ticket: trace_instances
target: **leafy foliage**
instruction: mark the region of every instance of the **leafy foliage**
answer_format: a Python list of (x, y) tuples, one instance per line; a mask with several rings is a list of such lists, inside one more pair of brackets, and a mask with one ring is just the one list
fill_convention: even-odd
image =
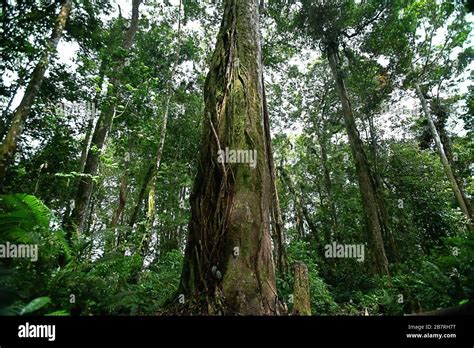
[[(289, 266), (299, 260), (307, 265), (312, 315), (397, 315), (427, 311), (474, 301), (474, 241), (467, 216), (461, 211), (437, 151), (435, 139), (413, 91), (419, 83), (451, 167), (468, 204), (473, 205), (474, 111), (474, 88), (472, 84), (472, 17), (460, 1), (354, 1), (275, 0), (267, 2), (261, 16), (264, 81), (272, 132), (272, 145)], [(221, 2), (183, 1), (181, 9), (169, 1), (145, 1), (140, 12), (137, 33), (130, 51), (123, 49), (123, 38), (130, 24), (127, 11), (106, 0), (75, 2), (58, 51), (53, 54), (46, 75), (25, 125), (0, 195), (0, 244), (13, 243), (39, 246), (38, 261), (18, 258), (0, 258), (0, 315), (153, 315), (162, 313), (178, 289), (188, 231), (193, 178), (197, 171), (200, 139), (203, 122), (207, 122), (202, 93), (223, 7)], [(14, 101), (22, 94), (51, 32), (59, 1), (48, 7), (45, 1), (7, 1), (2, 13), (3, 25), (0, 136), (2, 140), (11, 122)], [(357, 170), (347, 133), (341, 101), (327, 57), (329, 45), (335, 45), (358, 133), (374, 180), (389, 233), (383, 236), (391, 276), (375, 275), (372, 249)], [(92, 177), (93, 191), (87, 206), (84, 232), (79, 235), (69, 225), (80, 181)], [(364, 245), (365, 259), (362, 263), (352, 258), (326, 258), (323, 247), (335, 242)], [(110, 105), (116, 107), (103, 149), (90, 144), (100, 116)], [(278, 296), (292, 310), (293, 274), (277, 273)], [(87, 153), (99, 153), (98, 173), (92, 175), (83, 171)], [(147, 213), (154, 205), (156, 213), (150, 225)], [(158, 167), (157, 150), (162, 140), (164, 144)], [(71, 105), (81, 106), (77, 111), (58, 106)], [(150, 179), (156, 169), (156, 182)]]

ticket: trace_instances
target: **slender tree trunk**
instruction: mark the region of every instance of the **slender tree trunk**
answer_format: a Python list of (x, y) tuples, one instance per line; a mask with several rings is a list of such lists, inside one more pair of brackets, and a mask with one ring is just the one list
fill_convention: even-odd
[(97, 220), (95, 215), (94, 217), (95, 206), (100, 206), (100, 202), (96, 196), (93, 196), (89, 205), (89, 207), (86, 214), (86, 222), (84, 227), (86, 233), (89, 233), (90, 231), (94, 231), (95, 226)]
[(149, 244), (152, 235), (152, 231), (156, 210), (155, 199), (156, 201), (156, 188), (157, 178), (161, 162), (162, 155), (165, 141), (167, 125), (168, 113), (169, 108), (170, 96), (168, 96), (165, 109), (165, 115), (164, 115), (162, 128), (160, 136), (160, 141), (156, 153), (154, 166), (153, 168), (149, 185), (148, 200), (147, 220), (146, 221), (144, 233), (141, 241), (139, 250), (142, 257), (145, 257)]
[(333, 194), (332, 182), (328, 165), (327, 151), (327, 147), (326, 138), (320, 133), (317, 124), (316, 128), (318, 129), (316, 134), (318, 143), (320, 147), (321, 153), (321, 162), (323, 170), (324, 176), (324, 182), (326, 187), (328, 203), (331, 214), (331, 216), (333, 227), (333, 231), (335, 232), (338, 224), (337, 219), (337, 212)]
[(310, 214), (304, 202), (301, 201), (300, 197), (301, 196), (297, 194), (291, 179), (287, 172), (282, 168), (280, 168), (280, 173), (282, 178), (288, 189), (293, 196), (295, 200), (295, 204), (297, 209), (302, 213), (298, 215), (303, 215), (303, 217), (307, 223), (312, 234), (316, 239), (318, 236), (318, 230), (316, 226), (310, 217)]
[(76, 228), (78, 234), (82, 233), (84, 229), (84, 225), (86, 217), (86, 212), (89, 205), (94, 183), (93, 178), (97, 174), (100, 160), (100, 155), (102, 151), (115, 113), (115, 109), (113, 105), (108, 105), (104, 112), (100, 115), (92, 138), (90, 151), (88, 153), (86, 163), (84, 167), (83, 176), (80, 177), (75, 203), (75, 206), (71, 216), (72, 225), (68, 228)]
[[(114, 102), (109, 99), (99, 117), (92, 137), (90, 149), (87, 155), (87, 158), (83, 173), (84, 174), (80, 179), (74, 209), (71, 216), (71, 223), (68, 229), (70, 234), (75, 228), (79, 235), (83, 232), (87, 210), (92, 192), (93, 184), (93, 177), (97, 175), (100, 159), (100, 155), (104, 147), (107, 137), (112, 125), (113, 118), (115, 114), (115, 107)], [(123, 45), (123, 49), (128, 52), (131, 47), (138, 28), (139, 14), (139, 7), (142, 0), (133, 0), (132, 11), (132, 17), (130, 25), (125, 35)], [(110, 81), (112, 86), (109, 94), (112, 94), (120, 86), (120, 81), (115, 78), (111, 78)], [(117, 68), (117, 72), (121, 71), (125, 63), (125, 56), (118, 63)]]
[(11, 93), (9, 101), (5, 107), (5, 108), (2, 113), (2, 120), (0, 120), (0, 140), (4, 140), (3, 139), (12, 120), (14, 116), (14, 114), (9, 111), (10, 108), (14, 100), (18, 90), (20, 88), (22, 81), (20, 81), (22, 80), (18, 81), (13, 89), (12, 93)]
[(461, 210), (466, 217), (468, 221), (468, 228), (472, 230), (474, 228), (473, 224), (473, 220), (471, 212), (466, 203), (463, 196), (464, 196), (459, 186), (447, 157), (442, 143), (439, 135), (428, 108), (426, 100), (422, 92), (418, 83), (415, 83), (416, 92), (418, 97), (419, 98), (433, 138), (439, 155), (444, 168), (446, 174), (451, 185), (458, 204)]
[[(278, 313), (279, 304), (276, 291), (275, 274), (271, 246), (270, 223), (272, 208), (272, 190), (268, 163), (267, 140), (265, 134), (263, 108), (262, 68), (258, 5), (258, 0), (225, 0), (223, 18), (205, 87), (205, 119), (198, 170), (191, 198), (191, 218), (179, 291), (186, 300), (191, 312), (218, 314), (270, 315)], [(225, 148), (237, 150), (246, 150), (258, 153), (255, 169), (247, 163), (229, 163), (219, 160), (218, 151)]]
[(46, 47), (43, 52), (40, 59), (32, 73), (30, 80), (20, 104), (14, 112), (11, 124), (3, 143), (0, 146), (0, 191), (2, 190), (3, 184), (9, 164), (16, 150), (18, 140), (22, 132), (24, 124), (30, 112), (43, 81), (45, 73), (48, 67), (51, 53), (56, 49), (64, 29), (72, 7), (72, 0), (64, 0), (59, 13), (57, 17), (55, 26)]
[(167, 96), (163, 118), (162, 128), (160, 134), (160, 138), (155, 157), (154, 167), (151, 178), (148, 199), (148, 204), (147, 221), (145, 225), (145, 229), (140, 246), (140, 253), (143, 259), (145, 257), (152, 234), (152, 230), (156, 211), (155, 205), (156, 195), (156, 184), (161, 162), (167, 131), (167, 124), (171, 99), (173, 91), (172, 90), (172, 82), (178, 64), (181, 46), (181, 1), (179, 4), (178, 26), (177, 35), (178, 41), (175, 55), (175, 59), (172, 65), (171, 73), (167, 85)]
[(91, 140), (94, 123), (94, 118), (91, 114), (87, 125), (86, 131), (86, 135), (82, 144), (82, 148), (79, 167), (79, 171), (81, 174), (84, 170), (86, 162), (89, 149), (90, 142)]
[[(148, 168), (143, 179), (143, 183), (141, 185), (137, 200), (134, 207), (128, 223), (129, 228), (125, 232), (124, 234), (119, 234), (117, 242), (117, 245), (121, 245), (123, 241), (128, 241), (130, 237), (141, 210), (144, 201), (147, 188), (152, 176), (153, 171), (155, 167), (155, 164), (151, 164)], [(134, 278), (138, 279), (138, 275)], [(140, 251), (140, 245), (139, 248)]]
[(337, 44), (333, 43), (328, 45), (327, 54), (329, 62), (336, 84), (336, 89), (340, 99), (350, 146), (358, 177), (359, 185), (363, 206), (367, 219), (369, 232), (373, 248), (375, 268), (376, 272), (381, 275), (388, 275), (389, 273), (383, 238), (383, 229), (384, 227), (382, 213), (378, 204), (376, 183), (374, 178), (356, 126), (352, 108), (346, 88), (344, 78), (339, 66), (341, 65)]
[[(82, 148), (80, 160), (79, 171), (81, 173), (83, 172), (85, 167), (91, 141), (92, 135), (94, 128), (94, 123), (96, 115), (95, 116), (96, 107), (98, 103), (100, 95), (100, 91), (95, 94), (93, 105), (92, 103), (91, 108), (91, 114), (87, 116), (89, 116), (88, 122), (86, 130), (86, 135), (84, 140), (82, 144)], [(105, 63), (104, 59), (101, 63), (99, 70), (99, 81), (98, 86), (101, 90), (105, 75)]]
[(283, 220), (281, 214), (276, 181), (276, 174), (271, 141), (269, 114), (267, 104), (264, 80), (262, 75), (262, 81), (264, 121), (265, 134), (267, 145), (267, 153), (271, 183), (272, 195), (272, 214), (271, 216), (272, 236), (274, 244), (275, 258), (277, 261), (277, 269), (281, 275), (285, 278), (288, 273), (289, 269), (283, 226)]
[(370, 141), (369, 150), (372, 158), (373, 170), (372, 172), (375, 183), (377, 202), (379, 208), (382, 226), (383, 239), (387, 253), (387, 257), (390, 262), (396, 262), (398, 259), (398, 252), (396, 246), (395, 239), (389, 224), (389, 218), (382, 192), (382, 181), (379, 174), (378, 167), (377, 139), (375, 126), (372, 117), (368, 117)]
[(116, 227), (119, 221), (125, 207), (126, 202), (128, 193), (128, 184), (129, 168), (131, 152), (130, 146), (128, 150), (124, 155), (123, 162), (124, 171), (122, 175), (120, 180), (119, 193), (119, 198), (117, 206), (113, 214), (111, 221), (111, 227)]
[(141, 209), (144, 199), (146, 191), (155, 167), (155, 164), (151, 164), (153, 165), (149, 166), (147, 171), (144, 177), (143, 182), (140, 189), (136, 203), (132, 213), (128, 224), (130, 228), (133, 228), (135, 224)]
[[(446, 130), (444, 126), (443, 116), (443, 112), (442, 108), (440, 104), (432, 105), (433, 113), (437, 116), (438, 120), (437, 125), (435, 122), (435, 127), (438, 131), (440, 137), (441, 143), (445, 151), (446, 156), (450, 165), (452, 169), (453, 175), (459, 188), (461, 194), (466, 206), (472, 221), (473, 216), (473, 212), (472, 207), (469, 200), (465, 194), (464, 190), (463, 183), (458, 174), (455, 167), (455, 162), (452, 151), (451, 142)], [(445, 114), (444, 117), (448, 117)]]
[(113, 214), (111, 222), (111, 227), (116, 227), (124, 209), (126, 203), (128, 188), (128, 173), (124, 173), (121, 178), (120, 180), (119, 195), (119, 199), (118, 204)]

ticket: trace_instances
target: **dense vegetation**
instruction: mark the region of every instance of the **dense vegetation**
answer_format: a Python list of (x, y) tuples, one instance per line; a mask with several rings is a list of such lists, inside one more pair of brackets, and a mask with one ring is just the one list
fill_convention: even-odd
[[(201, 312), (204, 296), (208, 313), (256, 313), (251, 305), (253, 271), (247, 261), (257, 252), (256, 268), (270, 285), (261, 285), (256, 296), (264, 298), (275, 288), (280, 304), (263, 308), (259, 314), (291, 313), (294, 300), (294, 265), (298, 260), (307, 266), (311, 309), (313, 315), (394, 315), (423, 312), (474, 301), (474, 231), (472, 206), (474, 190), (474, 103), (472, 29), (473, 18), (468, 4), (453, 0), (398, 0), (262, 1), (252, 0), (198, 1), (27, 0), (2, 2), (0, 160), (0, 245), (12, 243), (38, 246), (38, 258), (0, 258), (1, 314), (82, 315), (147, 315)], [(256, 170), (237, 164), (222, 166), (212, 158), (220, 147), (249, 148), (259, 150)], [(326, 245), (361, 245), (366, 253), (361, 257), (328, 258)], [(237, 284), (241, 287), (231, 305), (226, 302)], [(266, 229), (272, 233), (268, 254), (265, 249)], [(212, 252), (197, 251), (203, 240)], [(269, 215), (257, 224), (254, 220), (259, 213)], [(251, 225), (239, 224), (238, 218), (251, 220)], [(236, 278), (245, 278), (245, 289)], [(230, 261), (223, 256), (229, 249)]]

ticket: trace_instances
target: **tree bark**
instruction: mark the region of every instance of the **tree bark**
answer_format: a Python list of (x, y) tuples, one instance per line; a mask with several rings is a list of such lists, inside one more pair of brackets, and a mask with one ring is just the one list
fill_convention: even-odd
[(119, 198), (117, 206), (113, 214), (111, 221), (111, 227), (116, 227), (118, 223), (123, 211), (125, 207), (126, 202), (128, 193), (128, 182), (129, 168), (131, 152), (131, 145), (128, 150), (125, 154), (123, 160), (124, 171), (122, 175), (120, 180), (119, 193)]
[(9, 110), (22, 83), (22, 79), (20, 79), (16, 84), (14, 88), (10, 86), (10, 89), (14, 89), (13, 90), (9, 96), (10, 98), (2, 113), (2, 120), (0, 120), (0, 142), (4, 138), (14, 116), (14, 114), (9, 112)]
[(375, 270), (377, 274), (384, 275), (389, 275), (388, 264), (384, 246), (383, 235), (384, 226), (382, 212), (378, 205), (377, 186), (358, 131), (356, 127), (355, 121), (351, 104), (345, 84), (344, 78), (340, 66), (341, 65), (337, 43), (331, 42), (328, 46), (327, 53), (329, 64), (335, 80), (337, 93), (341, 102), (345, 125), (353, 158), (355, 164), (364, 211), (367, 219), (369, 234), (373, 246)]
[(389, 218), (382, 192), (383, 186), (380, 178), (378, 162), (377, 142), (376, 129), (374, 123), (373, 117), (369, 116), (367, 118), (369, 128), (369, 136), (370, 140), (369, 149), (372, 165), (372, 172), (375, 184), (377, 200), (377, 203), (381, 216), (383, 238), (389, 262), (395, 263), (398, 259), (398, 253), (393, 233), (389, 225)]
[(155, 168), (155, 164), (151, 164), (148, 168), (143, 180), (138, 196), (135, 206), (132, 213), (128, 224), (130, 228), (133, 228), (135, 224), (141, 209), (142, 204), (144, 200), (145, 194), (154, 169)]
[(86, 131), (86, 135), (82, 144), (81, 156), (80, 159), (79, 167), (79, 171), (81, 174), (84, 170), (86, 162), (89, 149), (89, 147), (92, 135), (92, 131), (94, 127), (94, 119), (93, 115), (90, 115), (87, 126)]
[(128, 148), (124, 155), (123, 160), (123, 173), (120, 179), (119, 192), (118, 203), (116, 208), (111, 218), (110, 227), (114, 229), (113, 233), (110, 238), (106, 240), (105, 247), (105, 253), (115, 249), (119, 246), (123, 239), (122, 237), (123, 231), (116, 228), (122, 216), (127, 201), (128, 193), (128, 182), (130, 171), (130, 160), (132, 153), (133, 148), (132, 141), (129, 136), (128, 143)]
[(293, 300), (293, 304), (292, 315), (298, 315), (300, 316), (311, 315), (309, 286), (308, 269), (306, 265), (302, 262), (296, 261), (293, 266), (294, 270), (294, 279)]
[[(86, 213), (89, 204), (93, 186), (93, 177), (97, 175), (100, 159), (100, 155), (104, 147), (107, 137), (112, 125), (113, 118), (115, 114), (115, 105), (109, 99), (106, 104), (98, 119), (92, 138), (90, 149), (87, 154), (87, 158), (83, 173), (84, 174), (80, 179), (73, 212), (72, 211), (70, 226), (68, 226), (69, 234), (75, 229), (77, 234), (81, 234), (84, 228)], [(123, 45), (123, 49), (128, 52), (131, 47), (138, 28), (139, 12), (139, 7), (142, 0), (133, 0), (132, 11), (132, 17), (130, 25), (125, 35)], [(120, 81), (115, 77), (110, 79), (112, 87), (109, 95), (120, 86)], [(117, 64), (116, 72), (121, 72), (125, 63), (125, 56)]]
[(466, 204), (463, 196), (464, 196), (457, 182), (454, 174), (445, 152), (445, 151), (438, 132), (431, 116), (431, 114), (428, 108), (426, 100), (422, 92), (418, 83), (415, 83), (415, 87), (417, 95), (421, 103), (423, 111), (427, 121), (439, 155), (445, 172), (449, 181), (451, 185), (458, 204), (461, 210), (466, 217), (468, 221), (468, 227), (471, 231), (474, 228), (473, 223), (473, 219), (470, 210)]
[[(279, 305), (276, 291), (275, 274), (271, 247), (270, 220), (272, 208), (271, 183), (268, 162), (267, 142), (264, 124), (263, 103), (262, 68), (259, 23), (258, 0), (225, 0), (223, 19), (205, 85), (205, 119), (198, 170), (191, 197), (191, 218), (183, 268), (178, 294), (183, 294), (190, 312), (213, 314), (278, 315)], [(252, 168), (248, 163), (224, 163), (218, 160), (217, 152), (226, 147), (230, 149), (256, 151), (257, 155), (256, 167)]]
[[(98, 103), (100, 95), (100, 91), (95, 94), (94, 101), (91, 107), (92, 111), (91, 115), (87, 115), (89, 116), (87, 127), (86, 130), (86, 135), (84, 140), (82, 144), (82, 148), (79, 167), (79, 172), (82, 173), (85, 167), (91, 141), (92, 135), (94, 128), (94, 123), (96, 115), (95, 114), (96, 106)], [(105, 75), (105, 63), (104, 59), (101, 63), (99, 70), (99, 77), (100, 75), (98, 86), (101, 90)]]
[(16, 150), (18, 140), (22, 132), (24, 124), (29, 115), (34, 102), (43, 82), (45, 73), (48, 67), (51, 54), (56, 49), (64, 29), (72, 7), (72, 0), (64, 0), (59, 13), (56, 19), (56, 23), (46, 48), (44, 49), (40, 59), (32, 73), (32, 75), (20, 104), (14, 112), (9, 130), (3, 142), (0, 146), (0, 191), (2, 190), (3, 184), (9, 164)]

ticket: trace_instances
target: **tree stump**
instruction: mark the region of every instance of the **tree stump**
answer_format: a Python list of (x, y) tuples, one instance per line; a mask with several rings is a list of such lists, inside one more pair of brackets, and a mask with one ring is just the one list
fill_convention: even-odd
[(292, 315), (311, 315), (310, 300), (309, 286), (308, 275), (308, 267), (302, 262), (298, 261), (293, 264), (294, 274), (294, 283), (293, 300), (293, 304)]

